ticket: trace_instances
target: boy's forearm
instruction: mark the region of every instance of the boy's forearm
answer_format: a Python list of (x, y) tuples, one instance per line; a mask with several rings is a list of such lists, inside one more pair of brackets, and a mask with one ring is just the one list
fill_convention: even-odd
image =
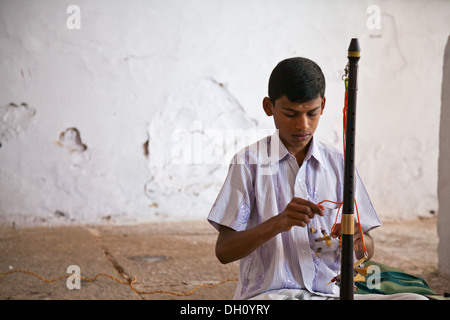
[(241, 231), (236, 231), (223, 225), (220, 230), (216, 245), (216, 255), (221, 263), (226, 264), (244, 258), (266, 242), (276, 236), (279, 232), (277, 229), (276, 224), (274, 219), (270, 219), (253, 228)]
[(244, 258), (260, 246), (271, 239), (278, 234), (285, 231), (289, 231), (294, 226), (305, 227), (315, 215), (324, 216), (323, 210), (319, 205), (304, 199), (294, 197), (291, 201), (281, 213), (250, 229), (238, 232), (230, 228), (223, 226), (219, 232), (219, 236), (216, 245), (216, 257), (223, 263), (227, 263)]

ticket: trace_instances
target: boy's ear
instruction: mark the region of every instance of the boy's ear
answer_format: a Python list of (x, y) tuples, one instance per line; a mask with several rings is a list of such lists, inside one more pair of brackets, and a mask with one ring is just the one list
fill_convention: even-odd
[(269, 97), (265, 97), (263, 100), (263, 108), (267, 116), (272, 116), (273, 114), (273, 104)]
[(321, 110), (321, 114), (322, 116), (325, 106), (326, 102), (326, 98), (324, 96), (322, 100)]

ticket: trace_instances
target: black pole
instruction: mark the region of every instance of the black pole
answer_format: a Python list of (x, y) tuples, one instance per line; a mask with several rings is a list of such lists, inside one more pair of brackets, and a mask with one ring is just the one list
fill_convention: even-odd
[(357, 82), (358, 62), (360, 58), (360, 48), (358, 39), (353, 38), (348, 49), (348, 77), (347, 110), (345, 150), (345, 157), (344, 190), (342, 214), (342, 242), (340, 300), (353, 300), (354, 281), (353, 280), (353, 252), (354, 216), (354, 201), (355, 197), (354, 192), (355, 170), (355, 135), (356, 113), (357, 87)]

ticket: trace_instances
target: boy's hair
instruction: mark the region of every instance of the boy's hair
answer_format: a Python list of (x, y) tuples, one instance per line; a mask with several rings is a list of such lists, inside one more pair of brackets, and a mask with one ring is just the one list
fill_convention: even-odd
[(321, 69), (316, 63), (306, 58), (300, 57), (294, 57), (279, 62), (272, 72), (269, 81), (269, 97), (273, 103), (285, 94), (291, 102), (303, 103), (315, 99), (319, 96), (323, 99), (325, 92), (325, 79)]

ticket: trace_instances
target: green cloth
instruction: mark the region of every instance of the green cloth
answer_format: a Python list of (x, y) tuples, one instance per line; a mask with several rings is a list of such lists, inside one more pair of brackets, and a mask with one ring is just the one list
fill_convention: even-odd
[(368, 261), (363, 263), (364, 266), (374, 265), (380, 267), (380, 280), (379, 287), (371, 285), (376, 276), (373, 271), (366, 276), (366, 281), (355, 282), (356, 289), (355, 293), (360, 294), (381, 294), (410, 293), (415, 293), (423, 295), (432, 295), (436, 293), (430, 289), (424, 279), (403, 272), (403, 271), (372, 261)]

